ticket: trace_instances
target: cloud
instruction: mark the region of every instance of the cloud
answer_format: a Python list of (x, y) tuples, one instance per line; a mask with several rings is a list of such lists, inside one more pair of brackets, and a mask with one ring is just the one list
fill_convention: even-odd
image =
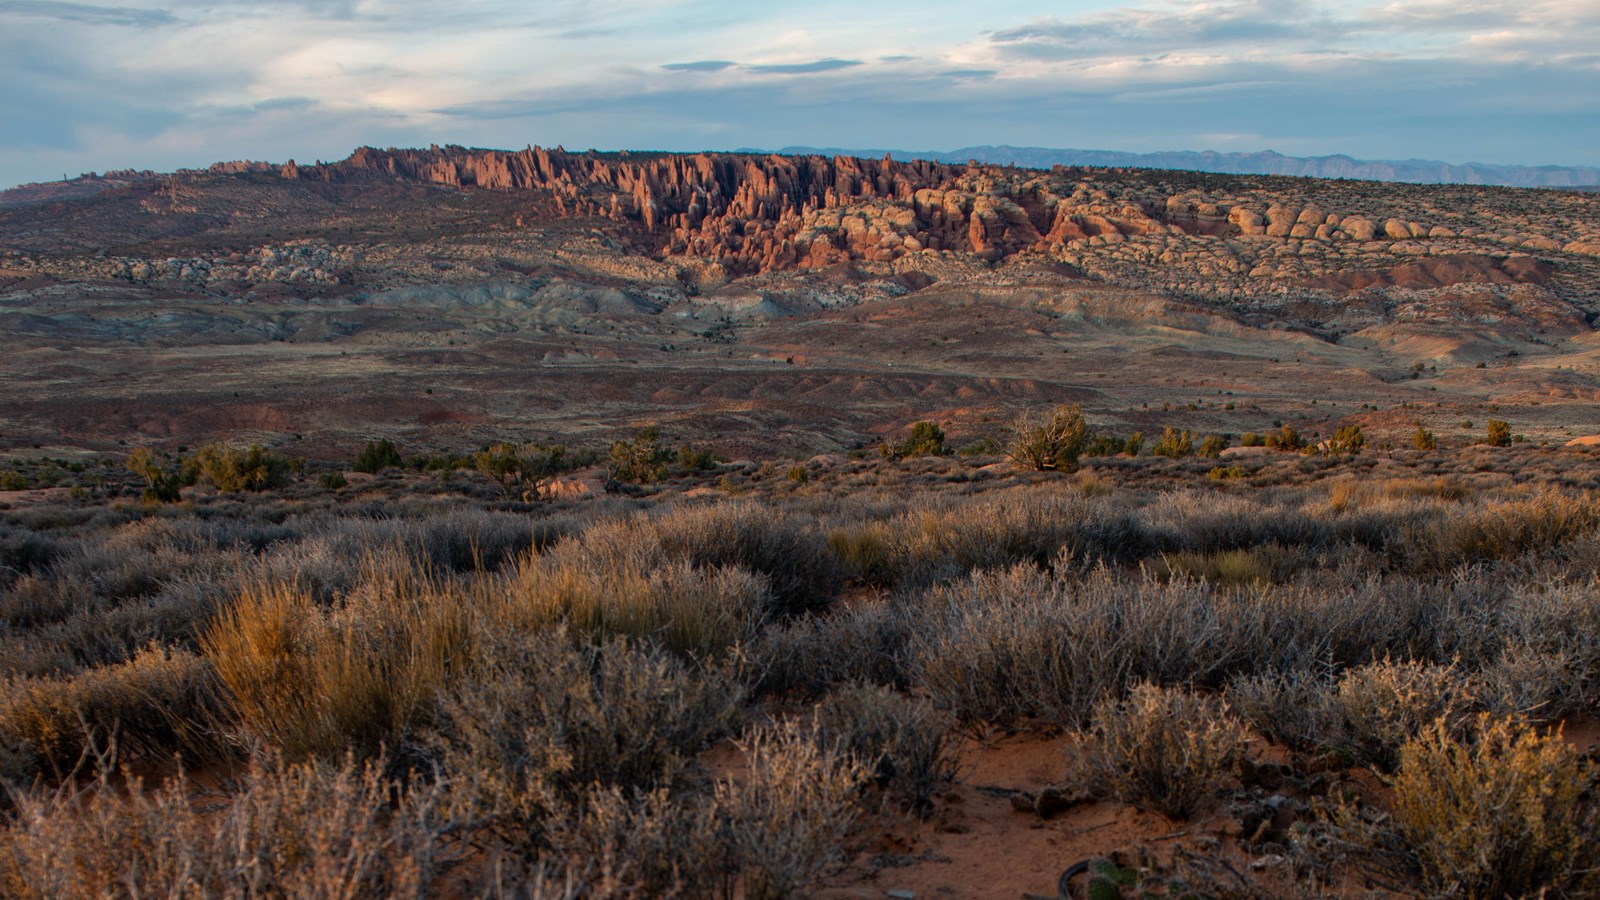
[(717, 72), (739, 65), (735, 62), (723, 60), (703, 60), (690, 62), (665, 64), (660, 67), (669, 71), (692, 72)]
[[(694, 72), (711, 73), (724, 71), (736, 67), (751, 73), (788, 75), (811, 74), (835, 71), (852, 68), (863, 65), (863, 61), (851, 59), (827, 58), (804, 63), (764, 64), (746, 64), (725, 60), (706, 60), (660, 65), (661, 69), (674, 72)], [(912, 57), (901, 57), (897, 59), (912, 59)]]
[(1153, 8), (1127, 8), (1067, 20), (1048, 18), (992, 33), (990, 41), (1005, 52), (1043, 59), (1066, 59), (1111, 52), (1134, 52), (1147, 56), (1187, 49), (1244, 44), (1279, 44), (1290, 41), (1325, 41), (1342, 35), (1346, 28), (1304, 0), (1234, 0), (1220, 3), (1168, 4)]
[(863, 64), (860, 60), (827, 58), (806, 63), (790, 64), (773, 64), (751, 65), (745, 67), (750, 71), (761, 74), (809, 74), (833, 71), (855, 67)]
[(0, 17), (17, 16), (53, 19), (65, 22), (142, 27), (170, 24), (179, 20), (166, 10), (128, 7), (109, 7), (49, 0), (0, 0)]

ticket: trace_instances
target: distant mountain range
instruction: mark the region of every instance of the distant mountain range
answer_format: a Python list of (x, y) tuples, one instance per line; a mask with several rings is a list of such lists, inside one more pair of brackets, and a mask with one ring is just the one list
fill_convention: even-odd
[(1111, 151), (985, 145), (947, 151), (922, 151), (789, 147), (776, 151), (785, 155), (818, 154), (880, 158), (886, 154), (900, 160), (924, 159), (955, 164), (972, 160), (984, 163), (1046, 169), (1054, 165), (1167, 169), (1235, 174), (1275, 175), (1436, 184), (1468, 184), (1600, 190), (1600, 168), (1592, 167), (1492, 165), (1480, 163), (1454, 164), (1433, 160), (1362, 160), (1343, 155), (1312, 157), (1291, 157), (1272, 151), (1237, 153), (1167, 151), (1143, 154)]

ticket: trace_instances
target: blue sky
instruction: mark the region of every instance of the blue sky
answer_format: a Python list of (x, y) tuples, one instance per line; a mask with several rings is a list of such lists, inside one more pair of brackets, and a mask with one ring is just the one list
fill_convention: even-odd
[(541, 2), (382, 0), (113, 0), (105, 2), (0, 1), (0, 186), (120, 167), (167, 169), (229, 159), (339, 159), (357, 145), (404, 146), (444, 143), (689, 150), (796, 145), (936, 149), (998, 144), (1125, 150), (1276, 150), (1290, 154), (1534, 164), (1600, 165), (1600, 0), (1350, 0), (1216, 0), (1212, 2), (920, 2), (816, 0), (802, 4), (686, 0), (545, 0)]

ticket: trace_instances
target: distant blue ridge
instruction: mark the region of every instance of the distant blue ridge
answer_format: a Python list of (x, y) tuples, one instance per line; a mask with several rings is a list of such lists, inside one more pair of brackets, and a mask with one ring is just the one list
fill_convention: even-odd
[(1361, 160), (1349, 156), (1291, 157), (1270, 150), (1250, 153), (1205, 151), (1165, 151), (1149, 153), (1005, 146), (972, 146), (950, 151), (911, 151), (892, 149), (853, 149), (789, 146), (775, 152), (787, 155), (839, 155), (872, 158), (891, 157), (898, 160), (920, 159), (948, 163), (961, 163), (973, 160), (983, 163), (1045, 169), (1055, 165), (1162, 169), (1233, 174), (1291, 176), (1431, 184), (1474, 184), (1495, 186), (1600, 189), (1600, 168), (1586, 167), (1500, 165), (1480, 163), (1453, 164), (1434, 160)]

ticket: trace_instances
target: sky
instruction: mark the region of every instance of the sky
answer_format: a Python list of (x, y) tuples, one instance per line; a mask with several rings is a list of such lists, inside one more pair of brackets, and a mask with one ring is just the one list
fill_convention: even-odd
[(687, 150), (806, 146), (942, 150), (986, 144), (1136, 151), (1209, 150), (1521, 164), (1600, 165), (1600, 0), (1246, 0), (1114, 2), (819, 0), (783, 5), (756, 0), (459, 0), (111, 0), (107, 3), (0, 0), (0, 186), (118, 168), (175, 169), (234, 159), (338, 159), (359, 145), (520, 147)]

